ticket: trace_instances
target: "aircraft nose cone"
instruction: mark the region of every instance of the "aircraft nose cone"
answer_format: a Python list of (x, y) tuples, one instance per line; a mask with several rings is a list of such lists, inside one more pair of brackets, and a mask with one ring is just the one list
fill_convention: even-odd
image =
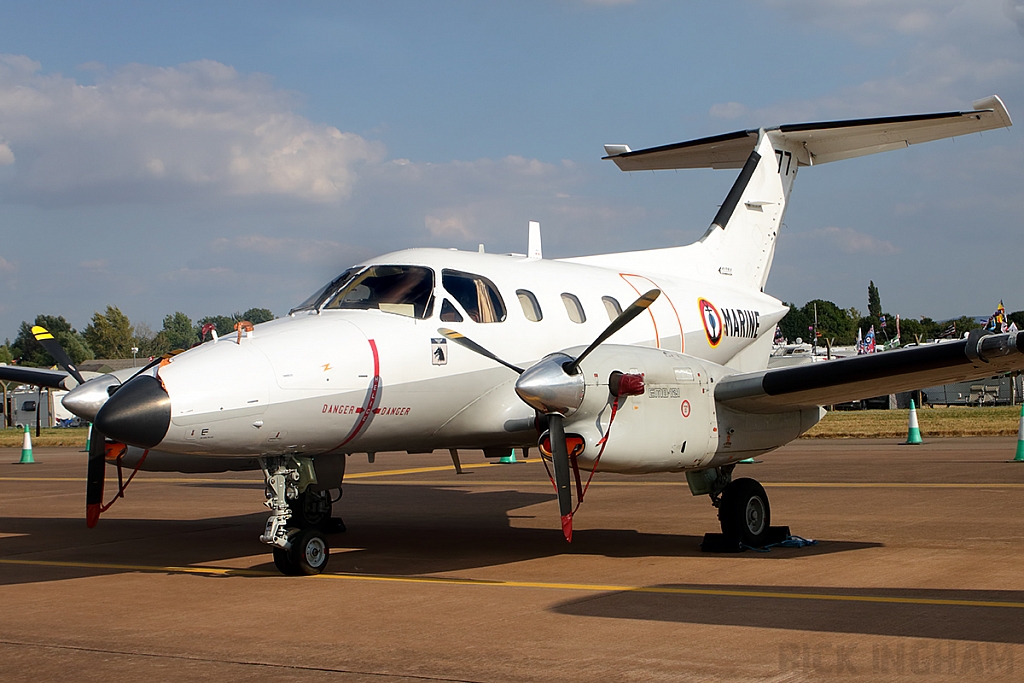
[(161, 442), (166, 434), (170, 423), (171, 411), (170, 399), (159, 380), (152, 376), (141, 375), (124, 384), (106, 402), (96, 415), (95, 426), (103, 434), (114, 440), (143, 448), (152, 448)]

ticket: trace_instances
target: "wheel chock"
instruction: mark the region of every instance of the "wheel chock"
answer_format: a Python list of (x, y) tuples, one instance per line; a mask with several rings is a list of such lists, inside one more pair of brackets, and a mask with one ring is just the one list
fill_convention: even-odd
[(745, 551), (742, 542), (739, 538), (719, 533), (706, 533), (700, 547), (703, 552), (724, 553), (739, 553)]

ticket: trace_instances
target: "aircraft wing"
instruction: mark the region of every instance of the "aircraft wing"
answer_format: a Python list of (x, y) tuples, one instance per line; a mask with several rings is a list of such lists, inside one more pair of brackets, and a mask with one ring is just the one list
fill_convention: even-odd
[(67, 372), (40, 368), (5, 365), (0, 365), (0, 381), (8, 381), (37, 386), (61, 389), (67, 388), (63, 382), (71, 376)]
[[(781, 143), (787, 148), (797, 150), (795, 157), (800, 166), (814, 165), (896, 149), (919, 143), (1011, 126), (1012, 122), (1003, 102), (994, 95), (973, 102), (973, 110), (783, 125), (765, 130), (777, 149)], [(606, 159), (611, 159), (622, 171), (659, 170), (695, 168), (741, 168), (758, 143), (759, 130), (751, 129), (705, 138), (633, 151), (627, 145), (605, 145)]]
[(715, 389), (715, 401), (735, 409), (746, 412), (770, 413), (843, 402), (952, 382), (984, 378), (1024, 368), (1024, 333), (987, 334), (976, 329), (967, 339), (841, 359), (732, 375), (723, 379)]

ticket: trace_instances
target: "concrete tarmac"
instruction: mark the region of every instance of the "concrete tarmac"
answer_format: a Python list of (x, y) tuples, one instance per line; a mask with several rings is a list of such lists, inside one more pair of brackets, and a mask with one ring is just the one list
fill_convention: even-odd
[[(329, 570), (319, 577), (287, 578), (276, 573), (267, 548), (257, 541), (267, 516), (259, 473), (190, 475), (143, 473), (91, 531), (84, 525), (85, 454), (72, 449), (36, 449), (36, 465), (15, 465), (21, 450), (0, 448), (0, 681), (489, 681), (804, 681), (833, 680), (1012, 681), (1024, 678), (1024, 463), (1007, 463), (1016, 450), (1013, 438), (934, 439), (921, 446), (899, 446), (892, 440), (803, 440), (737, 469), (736, 475), (759, 479), (770, 495), (772, 519), (818, 545), (711, 555), (698, 549), (704, 532), (719, 530), (708, 497), (691, 497), (682, 475), (598, 476), (576, 518), (574, 543), (562, 540), (553, 490), (537, 458), (511, 465), (488, 464), (479, 452), (463, 453), (466, 474), (456, 476), (448, 455), (378, 454), (375, 465), (352, 455), (343, 500), (335, 506), (349, 530), (333, 536)], [(109, 471), (107, 496), (117, 483)]]

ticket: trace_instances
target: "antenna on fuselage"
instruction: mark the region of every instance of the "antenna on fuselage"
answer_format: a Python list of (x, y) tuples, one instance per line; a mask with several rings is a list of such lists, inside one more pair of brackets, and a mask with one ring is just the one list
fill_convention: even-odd
[(529, 221), (528, 246), (528, 260), (537, 260), (542, 259), (542, 250), (540, 224), (538, 221)]

